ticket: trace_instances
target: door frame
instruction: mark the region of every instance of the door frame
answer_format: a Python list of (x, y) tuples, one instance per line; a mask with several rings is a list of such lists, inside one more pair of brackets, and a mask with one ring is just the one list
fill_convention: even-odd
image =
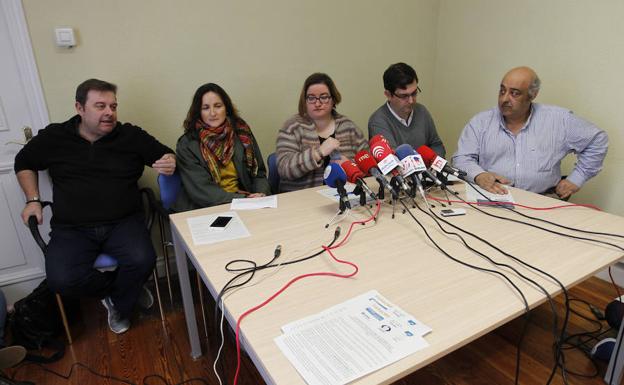
[(45, 101), (33, 51), (22, 2), (22, 0), (0, 0), (0, 15), (3, 15), (6, 22), (9, 28), (9, 38), (12, 43), (14, 55), (20, 65), (18, 69), (20, 81), (27, 98), (29, 112), (33, 120), (32, 123), (33, 134), (37, 133), (39, 129), (43, 128), (49, 124), (49, 115)]
[[(49, 116), (36, 64), (22, 2), (22, 0), (0, 0), (0, 16), (8, 27), (8, 39), (11, 44), (11, 50), (14, 58), (19, 63), (17, 72), (18, 80), (26, 98), (26, 110), (29, 115), (33, 135), (49, 124)], [(25, 255), (35, 256), (41, 258), (41, 262), (21, 270), (6, 274), (0, 277), (0, 284), (7, 298), (9, 304), (29, 293), (45, 276), (43, 258), (34, 241), (26, 243), (20, 242)], [(15, 178), (12, 161), (3, 159), (0, 163), (0, 179)], [(15, 180), (15, 186), (0, 185), (0, 188), (16, 188), (15, 194), (21, 198), (7, 203), (15, 208), (23, 204), (21, 192)], [(28, 229), (22, 225), (21, 222), (15, 226), (22, 240), (31, 239)], [(43, 193), (49, 196), (49, 187), (39, 182)], [(39, 178), (48, 176), (40, 173)], [(6, 192), (9, 196), (12, 192)], [(20, 218), (14, 218), (15, 222)]]

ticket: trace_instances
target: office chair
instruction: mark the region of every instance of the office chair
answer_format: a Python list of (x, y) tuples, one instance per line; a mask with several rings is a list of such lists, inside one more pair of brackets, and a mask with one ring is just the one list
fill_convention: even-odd
[[(154, 205), (155, 200), (153, 192), (147, 188), (139, 190), (144, 198), (144, 206), (147, 230), (151, 229), (154, 217), (154, 213), (152, 209)], [(108, 254), (103, 253), (98, 255), (93, 265), (94, 268), (103, 271), (116, 269), (118, 265), (117, 260)], [(45, 257), (47, 248), (47, 244), (43, 239), (40, 233), (35, 215), (28, 217), (28, 225), (31, 233), (35, 241), (42, 251)], [(63, 325), (68, 342), (71, 346), (73, 342), (62, 298), (59, 293), (55, 293), (57, 303), (61, 316)], [(157, 298), (162, 322), (165, 320), (164, 315), (158, 282), (158, 276), (155, 268), (153, 274)], [(51, 206), (51, 202), (47, 201), (41, 201), (42, 208)]]
[(165, 225), (169, 221), (168, 216), (171, 212), (171, 208), (174, 203), (181, 188), (181, 179), (179, 174), (177, 171), (170, 176), (159, 174), (157, 178), (157, 182), (159, 186), (160, 194), (160, 201), (155, 201), (155, 208), (158, 213), (159, 228), (161, 240), (161, 244), (165, 265), (165, 269), (167, 278), (168, 288), (171, 304), (173, 307), (173, 297), (170, 276), (169, 254), (168, 249), (173, 246), (172, 242), (167, 239)]
[[(182, 186), (180, 174), (176, 171), (173, 175), (169, 176), (159, 174), (157, 180), (160, 191), (160, 202), (156, 201), (155, 207), (158, 213), (160, 233), (162, 242), (162, 247), (169, 287), (169, 292), (172, 305), (173, 307), (173, 299), (171, 286), (169, 278), (169, 256), (168, 249), (174, 245), (167, 237), (167, 232), (164, 225), (169, 223), (169, 215), (173, 212), (171, 208), (175, 202)], [(200, 304), (205, 334), (208, 338), (207, 323), (205, 312), (201, 277), (196, 270), (196, 278)]]
[(276, 157), (275, 153), (271, 153), (267, 158), (268, 172), (268, 180), (271, 190), (271, 194), (279, 194), (279, 188), (280, 178), (277, 167)]

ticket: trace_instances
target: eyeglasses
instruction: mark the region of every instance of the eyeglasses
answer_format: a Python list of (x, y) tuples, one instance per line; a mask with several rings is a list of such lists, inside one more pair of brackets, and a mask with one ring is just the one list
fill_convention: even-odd
[(314, 104), (318, 101), (319, 101), (323, 104), (325, 104), (329, 103), (331, 99), (332, 101), (332, 96), (330, 95), (324, 94), (319, 97), (317, 97), (313, 95), (307, 95), (306, 98), (306, 102), (309, 104)]
[(414, 100), (420, 92), (421, 94), (422, 92), (421, 90), (418, 86), (417, 88), (413, 93), (409, 94), (399, 94), (393, 93), (393, 95), (401, 100), (405, 101), (409, 99), (411, 96)]

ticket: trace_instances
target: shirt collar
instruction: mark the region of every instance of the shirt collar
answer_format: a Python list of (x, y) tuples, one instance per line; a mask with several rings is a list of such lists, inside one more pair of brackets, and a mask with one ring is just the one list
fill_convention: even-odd
[(389, 102), (386, 102), (386, 104), (388, 108), (391, 112), (394, 117), (401, 123), (407, 127), (410, 125), (413, 117), (413, 113), (410, 113), (410, 115), (407, 120), (405, 120), (395, 113), (395, 112), (390, 105)]
[[(521, 129), (519, 130), (522, 131), (528, 128), (531, 122), (532, 117), (535, 110), (534, 103), (531, 103), (530, 108), (530, 112), (528, 117), (525, 123)], [(509, 133), (511, 133), (511, 132), (507, 127), (505, 121), (501, 112), (499, 108), (497, 108), (498, 112), (499, 122), (499, 127), (505, 131)]]

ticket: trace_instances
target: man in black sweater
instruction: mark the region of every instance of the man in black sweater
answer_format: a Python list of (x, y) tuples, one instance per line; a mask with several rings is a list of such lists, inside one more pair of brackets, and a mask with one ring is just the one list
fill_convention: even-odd
[[(111, 330), (116, 333), (124, 333), (130, 326), (129, 317), (135, 303), (149, 308), (153, 303), (153, 297), (143, 285), (154, 267), (156, 256), (143, 219), (140, 193), (137, 183), (145, 166), (150, 166), (162, 174), (169, 175), (174, 174), (176, 163), (174, 152), (138, 127), (117, 121), (116, 85), (101, 80), (90, 79), (77, 86), (75, 106), (77, 115), (63, 123), (51, 124), (39, 132), (16, 156), (14, 168), (20, 185), (26, 197), (26, 205), (22, 212), (24, 223), (33, 214), (42, 224), (42, 210), (39, 195), (37, 171), (48, 169), (53, 184), (52, 227), (51, 237), (46, 254), (46, 273), (49, 286), (55, 291), (68, 296), (92, 296), (100, 298), (108, 311), (108, 320)], [(93, 263), (100, 253), (108, 254), (117, 260), (119, 266), (115, 272), (101, 272), (93, 268)]]

